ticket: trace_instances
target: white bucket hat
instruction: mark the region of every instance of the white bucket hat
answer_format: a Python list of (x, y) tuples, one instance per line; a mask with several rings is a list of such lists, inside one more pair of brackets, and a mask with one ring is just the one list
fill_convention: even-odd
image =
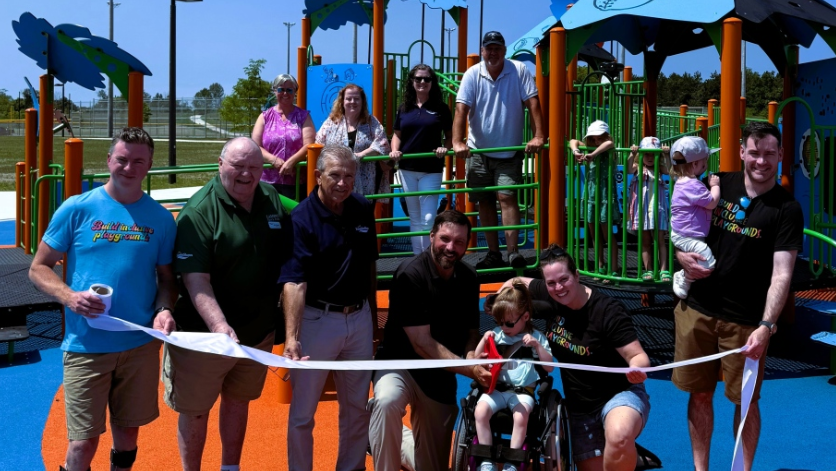
[(721, 148), (709, 149), (705, 140), (700, 137), (690, 136), (686, 136), (676, 141), (672, 146), (670, 152), (671, 157), (675, 162), (682, 163), (689, 163), (707, 158), (711, 154), (716, 153)]
[(609, 127), (607, 123), (601, 120), (596, 120), (588, 126), (586, 135), (582, 138), (585, 140), (590, 136), (598, 136), (609, 132)]

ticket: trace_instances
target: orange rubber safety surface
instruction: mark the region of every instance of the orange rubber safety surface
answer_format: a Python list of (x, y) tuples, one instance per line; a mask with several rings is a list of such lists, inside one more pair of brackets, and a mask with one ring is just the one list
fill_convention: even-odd
[[(287, 420), (289, 405), (281, 404), (276, 400), (281, 379), (273, 372), (269, 372), (261, 398), (251, 402), (247, 432), (242, 454), (241, 469), (246, 470), (287, 470)], [(159, 394), (160, 418), (140, 429), (137, 460), (133, 471), (168, 471), (181, 469), (177, 440), (177, 414), (162, 401), (163, 386), (160, 382)], [(317, 411), (314, 432), (314, 471), (334, 470), (337, 458), (338, 408), (334, 392), (324, 394)], [(46, 423), (42, 443), (42, 456), (47, 470), (54, 470), (64, 463), (67, 444), (63, 388), (59, 388)], [(210, 413), (206, 445), (203, 456), (203, 469), (215, 470), (220, 468), (221, 450), (218, 428), (219, 400)], [(101, 438), (96, 456), (92, 464), (92, 470), (109, 470), (109, 452), (112, 442), (109, 430)], [(367, 469), (372, 469), (372, 460), (368, 456), (366, 462)]]

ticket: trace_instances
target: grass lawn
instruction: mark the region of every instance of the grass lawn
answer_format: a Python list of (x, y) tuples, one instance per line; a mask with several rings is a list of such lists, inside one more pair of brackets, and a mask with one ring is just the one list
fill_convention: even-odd
[[(16, 136), (1, 136), (0, 141), (0, 191), (14, 191), (14, 181), (15, 163), (24, 161), (24, 138)], [(187, 142), (177, 141), (177, 165), (183, 165), (216, 163), (224, 143), (212, 142)], [(106, 156), (110, 144), (110, 140), (95, 140), (89, 139), (84, 141), (84, 165), (83, 174), (106, 173)], [(168, 176), (155, 176), (152, 180), (152, 189), (160, 189), (182, 187), (201, 186), (213, 177), (215, 173), (193, 173), (178, 175), (176, 184), (168, 184)], [(168, 167), (168, 141), (164, 140), (155, 141), (154, 167)], [(54, 137), (53, 163), (64, 164), (64, 141), (66, 137)]]

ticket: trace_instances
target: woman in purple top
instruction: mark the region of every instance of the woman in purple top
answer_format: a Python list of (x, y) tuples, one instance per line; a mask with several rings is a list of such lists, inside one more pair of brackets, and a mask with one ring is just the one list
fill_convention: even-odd
[[(701, 263), (705, 268), (713, 268), (715, 261), (711, 250), (705, 242), (710, 228), (712, 210), (718, 205), (720, 196), (719, 177), (712, 175), (708, 178), (710, 190), (698, 178), (707, 170), (707, 157), (718, 149), (710, 151), (705, 141), (698, 137), (688, 136), (675, 141), (670, 151), (673, 164), (670, 174), (677, 177), (671, 202), (671, 242), (679, 251), (699, 253), (704, 259)], [(673, 275), (673, 289), (675, 294), (682, 299), (686, 299), (692, 280), (687, 278), (684, 271), (680, 270)]]
[[(272, 185), (281, 195), (296, 200), (296, 165), (306, 157), (307, 145), (314, 143), (316, 132), (309, 112), (294, 105), (295, 95), (298, 85), (294, 77), (288, 74), (280, 74), (273, 80), (272, 89), (276, 95), (277, 105), (265, 111), (259, 116), (252, 133), (252, 138), (261, 148), (263, 160), (272, 167), (264, 169), (261, 180)], [(300, 180), (300, 198), (306, 197), (305, 179)]]

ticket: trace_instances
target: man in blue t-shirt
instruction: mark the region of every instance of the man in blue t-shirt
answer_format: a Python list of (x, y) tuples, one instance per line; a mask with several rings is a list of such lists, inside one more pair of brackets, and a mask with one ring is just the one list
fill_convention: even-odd
[[(63, 471), (87, 471), (95, 455), (100, 435), (106, 431), (106, 411), (109, 407), (114, 447), (111, 451), (112, 470), (130, 470), (136, 457), (138, 429), (158, 417), (159, 342), (143, 332), (111, 332), (91, 328), (84, 318), (109, 315), (169, 333), (176, 327), (170, 309), (177, 297), (175, 279), (171, 266), (176, 227), (172, 215), (142, 191), (142, 183), (152, 164), (154, 142), (142, 128), (125, 128), (113, 139), (107, 158), (110, 179), (105, 185), (66, 200), (54, 214), (30, 268), (29, 277), (40, 290), (66, 305), (63, 370), (66, 414), (69, 444)], [(66, 284), (52, 269), (67, 254)], [(111, 287), (95, 294), (90, 290), (93, 284)], [(110, 294), (109, 311), (99, 296)]]

